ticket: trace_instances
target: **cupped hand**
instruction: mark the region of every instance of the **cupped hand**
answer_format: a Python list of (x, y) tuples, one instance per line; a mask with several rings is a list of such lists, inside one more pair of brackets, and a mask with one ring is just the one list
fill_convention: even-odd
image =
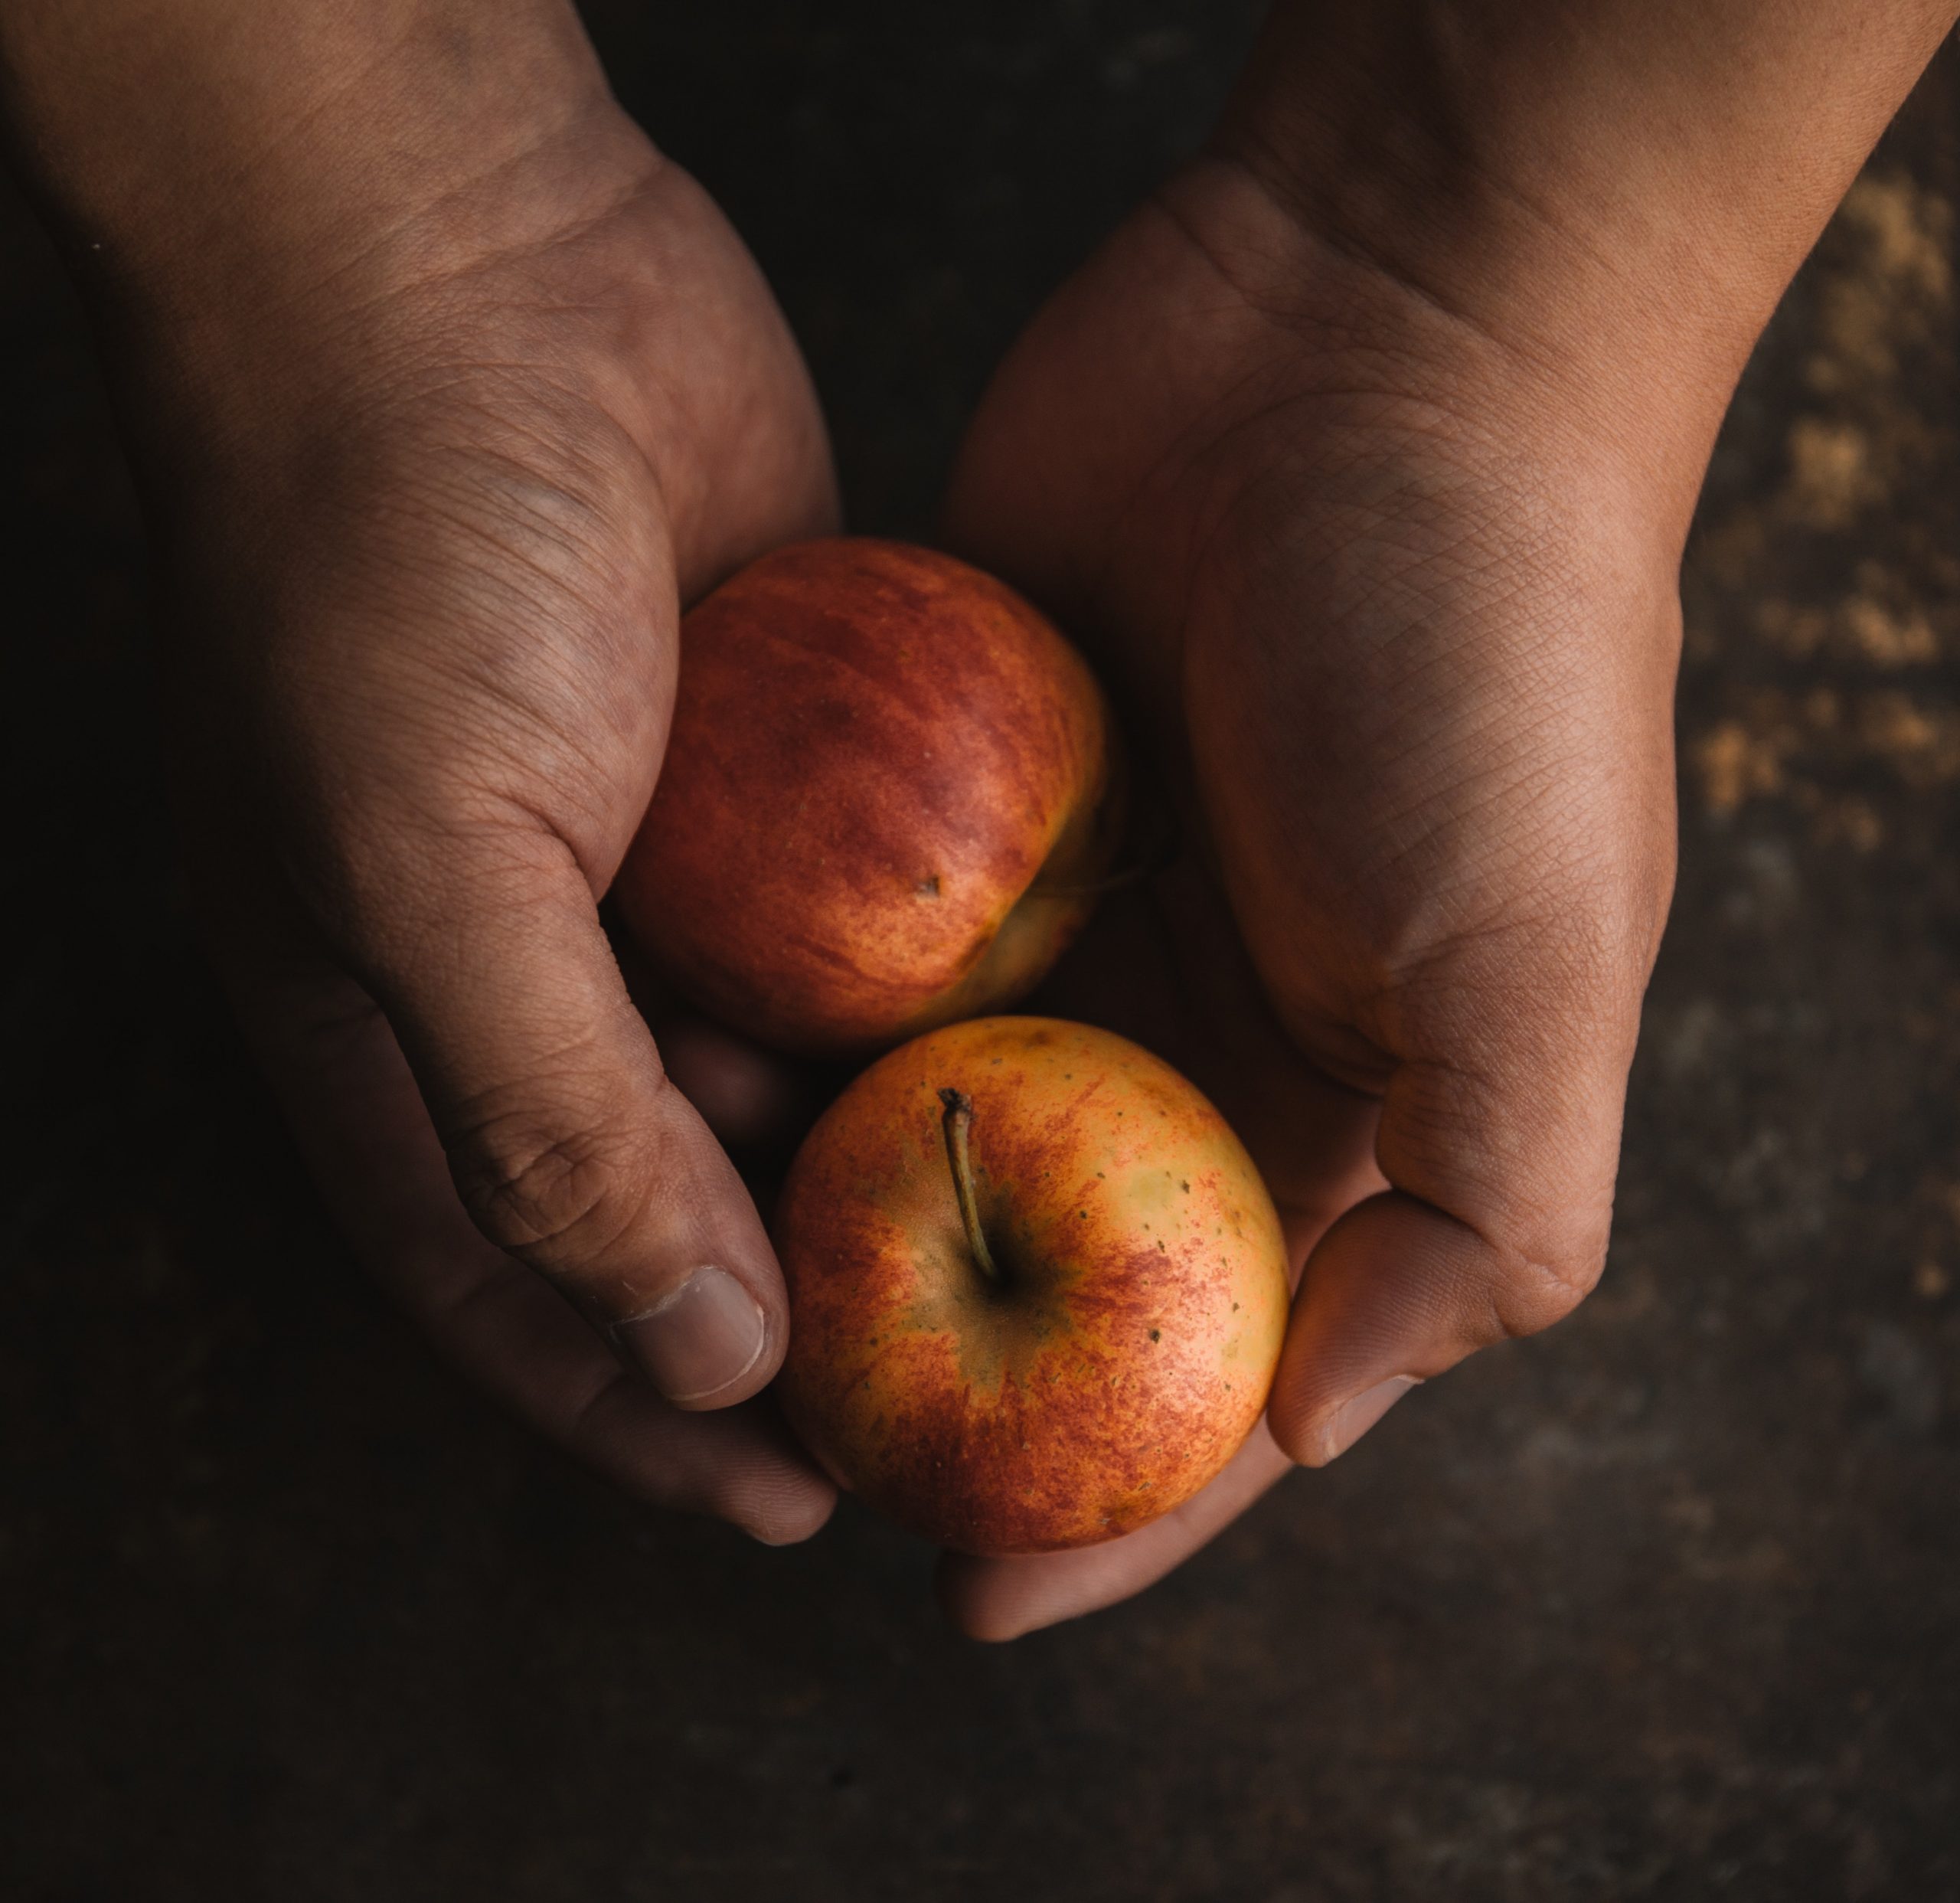
[(301, 206), (303, 238), (255, 234), (250, 269), (125, 327), (117, 341), (121, 387), (160, 541), (173, 632), (168, 678), (176, 773), (195, 898), (246, 1025), (332, 1206), (365, 1257), (452, 1359), (566, 1446), (651, 1501), (721, 1514), (768, 1542), (805, 1537), (826, 1518), (835, 1495), (756, 1397), (781, 1360), (788, 1328), (780, 1275), (749, 1194), (694, 1107), (671, 1084), (613, 959), (597, 909), (652, 790), (672, 698), (678, 604), (763, 549), (833, 525), (835, 507), (825, 437), (801, 360), (754, 263), (700, 188), (655, 153), (596, 88), (587, 106), (375, 227)]
[(1246, 1139), (1281, 1207), (1300, 1284), (1266, 1427), (1214, 1486), (1161, 1522), (1103, 1548), (1033, 1559), (948, 1558), (942, 1589), (956, 1620), (978, 1635), (1005, 1637), (1118, 1600), (1158, 1577), (1224, 1525), (1289, 1465), (1334, 1459), (1404, 1394), (1479, 1348), (1557, 1320), (1593, 1285), (1606, 1251), (1627, 1070), (1674, 875), (1671, 688), (1679, 642), (1675, 574), (1696, 477), (1590, 401), (1583, 376), (1321, 238), (1253, 163), (1220, 151), (1193, 166), (1136, 214), (1037, 318), (984, 400), (954, 479), (948, 523), (952, 546), (1024, 587), (1083, 642), (1132, 718), (1135, 744), (1182, 813), (1178, 862), (1105, 911), (1046, 1000), (1156, 1046), (1211, 1094)]

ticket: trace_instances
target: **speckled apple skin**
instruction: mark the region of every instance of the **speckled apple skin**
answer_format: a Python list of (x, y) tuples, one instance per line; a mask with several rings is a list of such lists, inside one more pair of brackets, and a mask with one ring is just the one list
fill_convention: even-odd
[[(1279, 1223), (1257, 1169), (1218, 1111), (1177, 1071), (1126, 1039), (1084, 1025), (1031, 1017), (989, 1017), (934, 1031), (887, 1054), (859, 1077), (818, 1122), (795, 1161), (777, 1212), (775, 1238), (791, 1293), (791, 1345), (776, 1389), (794, 1429), (838, 1481), (904, 1525), (956, 1550), (993, 1555), (1044, 1552), (1106, 1541), (1146, 1524), (1197, 1492), (1242, 1445), (1263, 1411), (1285, 1328), (1289, 1292)], [(940, 1090), (950, 1087), (972, 1099), (971, 1147), (983, 1231), (1007, 1267), (1003, 1285), (988, 1283), (969, 1249), (946, 1153)]]
[(657, 791), (612, 889), (628, 929), (680, 990), (744, 1034), (786, 1051), (831, 1054), (881, 1049), (927, 1027), (1011, 1003), (1038, 979), (1086, 919), (1116, 842), (1111, 730), (1099, 688), (1075, 649), (1032, 607), (1000, 583), (949, 556), (896, 542), (844, 537), (789, 545), (748, 566), (705, 599), (684, 618), (675, 708)]

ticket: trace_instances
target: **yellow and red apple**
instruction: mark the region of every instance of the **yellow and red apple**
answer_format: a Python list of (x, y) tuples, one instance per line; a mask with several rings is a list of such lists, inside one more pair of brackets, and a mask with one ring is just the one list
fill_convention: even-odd
[(1223, 1467), (1263, 1411), (1285, 1326), (1289, 1292), (1279, 1223), (1258, 1170), (1220, 1113), (1179, 1073), (1126, 1039), (1080, 1025), (1029, 1017), (991, 1017), (936, 1029), (885, 1055), (848, 1088), (814, 1127), (791, 1168), (774, 1226), (791, 1298), (791, 1344), (776, 1388), (789, 1421), (833, 1477), (905, 1525), (954, 1548), (978, 1554), (1032, 1553), (1097, 1542), (1136, 1529), (1187, 1499)]
[(708, 596), (684, 617), (675, 708), (657, 790), (613, 888), (626, 927), (678, 989), (743, 1034), (784, 1050), (815, 1053), (866, 1051), (1014, 1000), (1038, 980), (1086, 918), (1116, 844), (1114, 746), (1102, 692), (1077, 652), (1031, 606), (1000, 583), (946, 555), (890, 541), (839, 538), (786, 546), (750, 565)]

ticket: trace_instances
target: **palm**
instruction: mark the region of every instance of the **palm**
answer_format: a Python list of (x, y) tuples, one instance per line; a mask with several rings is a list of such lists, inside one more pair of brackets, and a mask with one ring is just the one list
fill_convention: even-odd
[[(1416, 1198), (1453, 1210), (1478, 1163), (1411, 1136), (1459, 1072), (1477, 1070), (1518, 971), (1565, 966), (1566, 1015), (1590, 1010), (1609, 1084), (1586, 1065), (1551, 1067), (1534, 1087), (1593, 1125), (1613, 1123), (1637, 992), (1611, 977), (1651, 958), (1670, 869), (1665, 569), (1635, 531), (1622, 551), (1546, 493), (1546, 456), (1519, 443), (1528, 404), (1504, 427), (1506, 390), (1474, 338), (1401, 333), (1334, 260), (1277, 241), (1273, 208), (1231, 167), (1208, 161), (1137, 216), (1036, 320), (983, 404), (955, 480), (949, 518), (954, 543), (1050, 603), (1087, 644), (1131, 714), (1138, 743), (1183, 808), (1179, 862), (1104, 913), (1053, 982), (1052, 1000), (1155, 1045), (1214, 1094), (1253, 1149), (1285, 1216), (1296, 1270), (1337, 1218), (1387, 1187), (1375, 1157)], [(965, 1568), (955, 1589), (978, 1623), (1018, 1594), (1064, 1602), (1070, 1565), (1104, 1599), (1153, 1578), (1250, 1496), (1246, 1476), (1227, 1476), (1230, 1501), (1191, 1512), (1187, 1529), (1135, 1536), (1139, 1551), (1045, 1561), (1052, 1584), (1018, 1565)], [(1317, 1262), (1288, 1353), (1295, 1416), (1344, 1372), (1316, 1365), (1310, 1310), (1345, 1300)], [(1612, 1178), (1574, 1164), (1575, 1221), (1602, 1221)]]

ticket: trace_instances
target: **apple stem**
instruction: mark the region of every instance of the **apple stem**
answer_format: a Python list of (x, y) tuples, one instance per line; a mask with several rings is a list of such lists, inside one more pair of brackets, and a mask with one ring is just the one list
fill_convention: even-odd
[(971, 1099), (956, 1088), (946, 1087), (938, 1093), (944, 1109), (942, 1130), (958, 1203), (972, 1254), (985, 1277), (997, 1284), (1002, 1280), (989, 1249), (980, 1220), (970, 1156), (969, 1136), (975, 1110)]

